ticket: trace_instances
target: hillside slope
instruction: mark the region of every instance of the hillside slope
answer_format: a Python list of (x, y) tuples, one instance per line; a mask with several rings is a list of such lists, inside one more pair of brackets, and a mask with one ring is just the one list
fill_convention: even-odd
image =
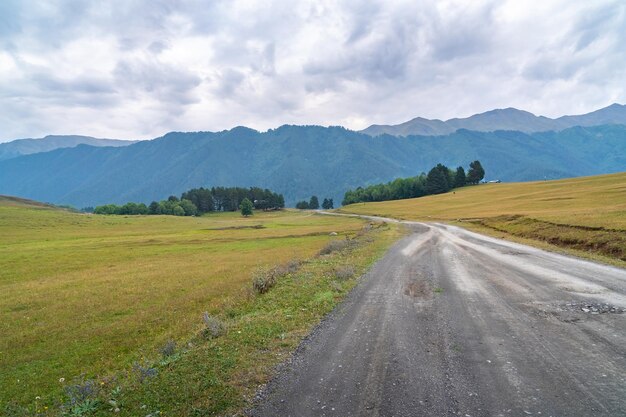
[(52, 205), (18, 197), (10, 196), (0, 195), (0, 206), (9, 207), (35, 208), (44, 208), (55, 209), (56, 207)]
[(536, 116), (529, 112), (513, 108), (497, 109), (478, 114), (465, 118), (455, 118), (444, 121), (436, 119), (432, 120), (419, 117), (397, 125), (373, 125), (360, 132), (373, 136), (388, 134), (398, 136), (421, 135), (443, 135), (451, 133), (459, 129), (465, 129), (486, 132), (500, 130), (514, 130), (528, 133), (548, 131), (558, 131), (577, 126), (594, 126), (608, 124), (626, 124), (626, 106), (615, 103), (607, 107), (586, 114), (574, 116), (564, 116), (553, 119), (542, 116)]
[(19, 139), (5, 143), (0, 143), (0, 161), (3, 160), (41, 152), (46, 152), (61, 148), (70, 148), (82, 144), (101, 147), (106, 146), (120, 147), (121, 146), (127, 146), (137, 141), (131, 141), (111, 139), (100, 139), (87, 136), (69, 135), (50, 135), (43, 138), (35, 139)]
[(504, 184), (486, 184), (458, 189), (454, 192), (414, 199), (354, 204), (342, 208), (341, 212), (382, 216), (409, 220), (432, 221), (451, 221), (520, 237), (544, 242), (561, 247), (569, 248), (620, 260), (626, 262), (626, 173), (561, 180)]
[(452, 167), (465, 166), (472, 160), (479, 159), (487, 171), (487, 179), (500, 179), (504, 181), (522, 181), (558, 178), (616, 172), (626, 167), (626, 126), (609, 125), (592, 128), (574, 128), (563, 131), (532, 134), (511, 131), (479, 132), (461, 130), (446, 136), (415, 136), (404, 138), (389, 136), (373, 137), (337, 127), (325, 128), (317, 126), (285, 126), (263, 133), (242, 127), (222, 132), (172, 133), (151, 141), (145, 141), (121, 148), (98, 148), (84, 145), (21, 157), (0, 162), (0, 193), (60, 204), (70, 204), (80, 207), (105, 203), (144, 202), (161, 199), (197, 186), (262, 186), (284, 194), (288, 205), (315, 194), (341, 201), (345, 190), (355, 187), (418, 174), (440, 162)]

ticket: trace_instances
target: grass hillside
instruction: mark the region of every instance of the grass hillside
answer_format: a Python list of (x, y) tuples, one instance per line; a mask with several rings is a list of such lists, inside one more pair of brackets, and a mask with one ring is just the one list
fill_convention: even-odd
[[(72, 213), (25, 200), (4, 197), (0, 199), (0, 391), (0, 415), (58, 415), (63, 408), (68, 415), (108, 415), (118, 407), (117, 415), (136, 416), (159, 412), (171, 415), (213, 415), (245, 405), (244, 397), (266, 380), (272, 368), (301, 338), (352, 287), (355, 278), (397, 233), (389, 228), (364, 229), (365, 221), (290, 211), (257, 214), (245, 219), (237, 213), (225, 213), (196, 218), (164, 216), (101, 216)], [(284, 265), (276, 287), (260, 296), (250, 289), (254, 270), (275, 265)], [(349, 248), (323, 257), (316, 254), (331, 241), (352, 238)], [(201, 337), (217, 322), (226, 332), (220, 338)], [(352, 274), (336, 275), (334, 271), (346, 267)], [(210, 316), (208, 322), (202, 322), (205, 310)]]
[(11, 196), (6, 196), (0, 195), (0, 206), (9, 207), (14, 207), (37, 208), (41, 208), (54, 209), (55, 207), (51, 205), (27, 199)]
[(464, 224), (550, 244), (619, 260), (626, 261), (626, 173), (539, 182), (487, 184), (459, 189), (449, 193), (415, 199), (349, 205), (341, 209), (342, 212), (376, 215), (408, 220), (435, 221), (459, 221)]

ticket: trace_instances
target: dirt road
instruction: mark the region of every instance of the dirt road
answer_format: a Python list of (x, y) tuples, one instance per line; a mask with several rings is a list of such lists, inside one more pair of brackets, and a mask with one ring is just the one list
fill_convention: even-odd
[(251, 416), (351, 416), (626, 416), (626, 270), (605, 266), (475, 234), (452, 226), (411, 224), (412, 234), (397, 243), (370, 271), (342, 305), (325, 320), (299, 348), (293, 359), (268, 386)]

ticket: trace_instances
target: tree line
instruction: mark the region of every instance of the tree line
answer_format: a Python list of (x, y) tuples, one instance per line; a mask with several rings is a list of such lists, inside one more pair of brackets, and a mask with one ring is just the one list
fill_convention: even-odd
[(423, 173), (415, 177), (399, 178), (385, 184), (378, 184), (365, 187), (359, 187), (354, 190), (350, 190), (345, 193), (342, 205), (364, 202), (383, 201), (413, 198), (448, 192), (452, 189), (478, 183), (484, 178), (485, 172), (479, 161), (474, 161), (469, 164), (467, 175), (464, 168), (460, 166), (455, 170), (449, 168), (442, 164), (438, 164), (430, 170), (427, 174)]
[(159, 202), (155, 201), (149, 204), (131, 202), (121, 205), (110, 204), (98, 206), (94, 209), (94, 214), (125, 215), (162, 215), (193, 216), (215, 211), (236, 211), (240, 209), (243, 201), (247, 199), (255, 210), (276, 210), (284, 208), (285, 204), (283, 195), (257, 187), (244, 188), (240, 187), (214, 187), (210, 189), (201, 187), (189, 190), (183, 193), (180, 198), (173, 195), (167, 199)]
[[(320, 206), (318, 196), (312, 195), (309, 201), (303, 200), (296, 203), (296, 209), (311, 209), (316, 210), (320, 208)], [(332, 198), (328, 199), (329, 198), (324, 198), (321, 207), (323, 209), (334, 209), (334, 203)]]

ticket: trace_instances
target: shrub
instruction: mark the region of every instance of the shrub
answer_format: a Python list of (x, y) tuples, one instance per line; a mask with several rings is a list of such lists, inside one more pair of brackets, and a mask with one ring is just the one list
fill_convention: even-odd
[(81, 377), (72, 384), (65, 387), (65, 393), (68, 399), (69, 406), (75, 406), (83, 403), (88, 400), (94, 400), (98, 395), (99, 390), (98, 385), (93, 379), (84, 379)]
[(176, 349), (176, 342), (170, 339), (166, 343), (161, 349), (161, 354), (165, 357), (169, 357), (173, 355), (175, 353)]
[(295, 273), (299, 270), (302, 263), (299, 259), (295, 258), (284, 265), (279, 265), (266, 269), (260, 268), (254, 271), (252, 281), (252, 285), (255, 292), (259, 294), (267, 293), (277, 282), (279, 278), (283, 277), (291, 273)]
[(349, 265), (344, 265), (346, 266), (342, 266), (338, 267), (335, 271), (335, 274), (336, 278), (342, 280), (346, 280), (352, 278), (355, 274), (355, 270), (353, 266)]
[(279, 271), (277, 267), (267, 269), (258, 269), (254, 272), (253, 277), (252, 284), (253, 288), (257, 293), (262, 294), (267, 292), (276, 284), (279, 274), (283, 271)]
[(203, 312), (203, 319), (205, 326), (202, 333), (204, 337), (208, 339), (212, 338), (216, 338), (220, 336), (224, 333), (225, 329), (224, 323), (216, 317), (212, 316), (207, 312)]
[(343, 288), (342, 289), (342, 285), (338, 282), (336, 281), (332, 281), (330, 284), (331, 289), (336, 292), (341, 292)]
[(379, 227), (374, 223), (367, 223), (369, 224), (365, 224), (357, 233), (357, 237), (362, 237), (368, 234), (376, 227)]
[(84, 379), (84, 376), (82, 376), (71, 384), (65, 387), (65, 392), (67, 399), (66, 403), (61, 406), (61, 415), (65, 416), (80, 417), (94, 412), (98, 406), (99, 402), (98, 398), (99, 392), (99, 386), (94, 380), (88, 379)]
[(281, 277), (285, 276), (290, 273), (289, 269), (287, 265), (278, 265), (271, 268), (272, 272), (276, 279), (276, 280)]
[(139, 381), (143, 383), (144, 381), (157, 375), (157, 369), (152, 367), (147, 364), (142, 365), (136, 361), (133, 365), (133, 369), (137, 375)]
[(351, 241), (347, 239), (343, 240), (334, 240), (330, 241), (327, 245), (320, 250), (319, 255), (327, 255), (337, 251), (340, 251), (345, 249), (351, 245)]
[(302, 264), (301, 260), (297, 258), (293, 258), (286, 264), (286, 268), (288, 273), (293, 273), (297, 272), (300, 268)]

